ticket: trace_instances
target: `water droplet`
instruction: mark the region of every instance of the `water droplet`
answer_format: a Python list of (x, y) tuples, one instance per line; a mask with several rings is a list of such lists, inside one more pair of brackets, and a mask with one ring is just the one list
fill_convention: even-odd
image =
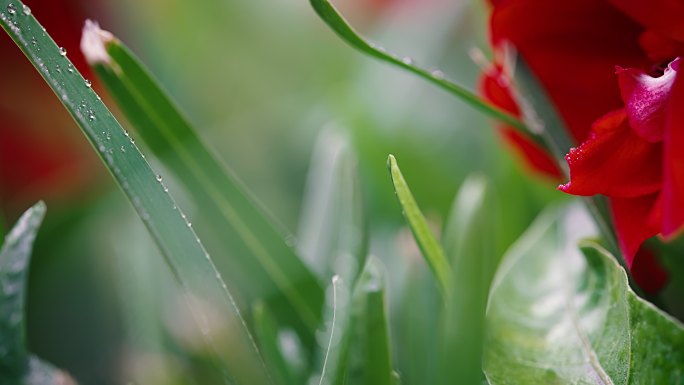
[(16, 13), (16, 9), (15, 5), (10, 3), (10, 4), (7, 5), (7, 12), (11, 15), (15, 15)]
[(107, 133), (106, 131), (105, 136), (107, 140), (111, 140), (111, 135), (108, 131)]
[(157, 176), (156, 174), (156, 180), (161, 183), (163, 180), (162, 176), (158, 174)]
[(88, 116), (89, 120), (92, 121), (96, 120), (96, 117), (93, 112), (90, 112)]
[(164, 184), (163, 186), (163, 191), (166, 193), (170, 192), (169, 191), (168, 186), (167, 188)]
[(23, 14), (27, 16), (31, 15), (31, 10), (29, 6), (28, 8), (28, 6), (24, 4), (23, 7)]
[(445, 76), (444, 72), (438, 69), (436, 69), (431, 71), (431, 75), (435, 78), (440, 79), (440, 80), (445, 78)]
[(101, 144), (98, 148), (100, 152), (104, 152), (106, 151), (106, 147), (105, 146)]
[(55, 69), (57, 73), (61, 73), (61, 67), (58, 63), (55, 68)]
[(414, 60), (410, 57), (407, 56), (407, 57), (402, 58), (402, 62), (407, 65), (412, 65), (414, 64)]
[(86, 79), (85, 80), (85, 85), (90, 88), (92, 86), (92, 82), (90, 80)]
[(37, 41), (35, 37), (32, 37), (31, 40), (31, 44), (35, 46), (36, 44), (37, 46)]
[(128, 131), (124, 130), (124, 135), (127, 137), (129, 137), (129, 135)]
[(66, 56), (67, 52), (67, 50), (63, 47), (59, 47), (59, 54), (62, 56)]
[(123, 145), (120, 147), (120, 151), (123, 153), (127, 152), (126, 151), (125, 147)]

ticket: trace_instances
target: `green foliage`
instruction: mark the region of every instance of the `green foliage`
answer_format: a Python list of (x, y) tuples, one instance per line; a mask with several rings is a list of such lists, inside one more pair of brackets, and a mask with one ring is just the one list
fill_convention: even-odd
[(453, 285), (446, 308), (443, 323), (442, 355), (440, 383), (447, 384), (454, 378), (459, 378), (462, 384), (480, 384), (482, 380), (482, 353), (485, 313), (490, 284), (498, 263), (498, 257), (492, 239), (493, 218), (492, 197), (488, 181), (482, 176), (470, 176), (462, 185), (452, 207), (444, 233), (444, 246), (453, 268), (452, 277)]
[(444, 295), (447, 296), (451, 289), (451, 280), (449, 263), (441, 246), (434, 236), (428, 225), (406, 183), (394, 156), (390, 155), (388, 159), (388, 166), (396, 194), (405, 217), (410, 227), (426, 261), (430, 267)]
[(47, 208), (43, 202), (39, 202), (24, 213), (6, 237), (0, 252), (0, 383), (16, 385), (67, 385), (73, 383), (67, 374), (31, 355), (28, 351), (26, 344), (25, 308), (27, 291), (27, 284), (31, 253), (36, 236), (45, 214)]
[[(323, 299), (323, 290), (317, 279), (272, 225), (263, 210), (203, 142), (197, 133), (170, 98), (134, 55), (118, 39), (89, 22), (83, 37), (83, 42), (91, 42), (90, 50), (105, 49), (108, 57), (91, 60), (91, 64), (126, 116), (154, 154), (174, 172), (198, 205), (200, 216), (205, 219), (219, 246), (213, 254), (222, 256), (217, 261), (232, 288), (245, 292), (253, 299), (267, 300), (276, 318), (297, 326), (303, 337), (311, 343), (315, 329), (320, 321), (320, 311)], [(93, 54), (85, 50), (86, 58)]]
[(537, 221), (504, 258), (493, 284), (487, 314), (487, 333), (484, 369), (490, 384), (552, 383), (557, 384), (650, 384), (681, 383), (684, 376), (684, 330), (677, 322), (641, 299), (629, 288), (624, 271), (611, 255), (594, 242), (585, 241), (581, 243), (582, 256), (571, 243), (566, 247), (570, 233), (569, 223), (574, 219), (562, 220), (569, 215), (567, 211), (548, 212)]
[(397, 66), (415, 74), (444, 89), (475, 108), (516, 128), (524, 135), (536, 139), (533, 132), (528, 129), (525, 124), (509, 113), (489, 103), (464, 87), (445, 79), (443, 73), (438, 70), (428, 71), (413, 64), (413, 60), (409, 57), (401, 58), (395, 55), (387, 53), (385, 49), (368, 42), (353, 30), (332, 4), (329, 0), (310, 0), (311, 5), (324, 22), (339, 36), (351, 46), (368, 55)]
[[(167, 259), (168, 265), (186, 292), (188, 303), (191, 308), (206, 344), (220, 359), (219, 365), (226, 373), (226, 383), (232, 377), (235, 381), (253, 384), (266, 384), (270, 382), (260, 357), (233, 300), (209, 256), (192, 229), (191, 224), (168, 193), (159, 176), (154, 173), (134, 143), (92, 89), (90, 81), (83, 78), (66, 56), (66, 52), (58, 47), (29, 11), (24, 11), (23, 3), (7, 0), (0, 0), (0, 9), (9, 10), (0, 14), (0, 24), (33, 64), (67, 109), (102, 159), (105, 165), (129, 199)], [(231, 326), (230, 343), (221, 340), (227, 325)], [(210, 320), (217, 318), (226, 323), (219, 325), (211, 324)], [(209, 316), (209, 310), (218, 315)]]

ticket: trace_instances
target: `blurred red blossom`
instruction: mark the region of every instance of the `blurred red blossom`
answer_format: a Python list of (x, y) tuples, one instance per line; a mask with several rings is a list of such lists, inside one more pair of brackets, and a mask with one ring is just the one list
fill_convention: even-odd
[[(0, 93), (0, 201), (9, 215), (15, 215), (38, 199), (63, 199), (74, 198), (91, 185), (98, 170), (96, 157), (83, 139), (69, 116), (38, 74), (11, 40), (6, 36), (0, 40), (0, 55), (3, 59), (0, 77), (5, 90), (12, 91)], [(94, 7), (97, 2), (78, 0), (28, 0), (26, 4), (58, 44), (64, 48), (78, 69), (88, 78), (89, 70), (79, 51), (80, 31), (86, 15), (86, 7)]]

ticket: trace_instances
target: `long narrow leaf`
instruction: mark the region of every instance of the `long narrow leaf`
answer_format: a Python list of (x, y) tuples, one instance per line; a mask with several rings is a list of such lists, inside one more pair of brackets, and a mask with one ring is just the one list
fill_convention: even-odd
[(62, 385), (75, 384), (68, 374), (43, 361), (36, 357), (30, 355), (26, 347), (25, 314), (28, 275), (33, 244), (47, 208), (43, 202), (39, 202), (24, 213), (4, 240), (3, 246), (0, 250), (0, 384), (35, 385)]
[[(227, 383), (260, 384), (270, 383), (262, 361), (229, 292), (226, 288), (211, 259), (195, 234), (187, 220), (150, 167), (131, 139), (91, 88), (91, 83), (82, 77), (67, 58), (65, 50), (57, 46), (31, 13), (29, 8), (16, 0), (0, 0), (0, 24), (33, 64), (67, 109), (101, 157), (105, 165), (127, 196), (165, 256), (170, 267), (186, 292), (197, 323), (207, 344), (220, 358), (220, 364)], [(221, 340), (220, 335), (226, 335), (225, 327), (230, 327), (230, 343)], [(221, 324), (210, 323), (209, 319), (221, 319)], [(210, 317), (208, 308), (219, 317)]]
[[(350, 298), (354, 284), (364, 264), (367, 251), (360, 188), (356, 171), (356, 157), (344, 135), (331, 129), (323, 131), (318, 138), (310, 164), (306, 198), (302, 212), (301, 232), (298, 236), (302, 253), (323, 276), (338, 277), (332, 288), (337, 296), (343, 298)], [(330, 384), (342, 384), (346, 369), (348, 348), (350, 312), (345, 309), (335, 309), (334, 296), (327, 296), (325, 311), (323, 317), (325, 325), (332, 325), (334, 316), (336, 339), (340, 341), (334, 349), (318, 351), (317, 373), (321, 373), (325, 364), (325, 381)]]
[(539, 142), (539, 138), (521, 121), (509, 113), (489, 103), (465, 87), (452, 82), (446, 79), (441, 71), (430, 71), (419, 67), (413, 64), (413, 60), (407, 57), (401, 57), (387, 53), (384, 49), (368, 42), (355, 31), (328, 0), (310, 0), (311, 5), (319, 16), (334, 32), (351, 46), (368, 55), (397, 66), (417, 75), (444, 89), (484, 113), (510, 125), (515, 128), (521, 133), (535, 141)]
[(442, 384), (450, 384), (457, 376), (461, 384), (480, 384), (483, 376), (481, 359), (483, 350), (484, 320), (489, 287), (497, 265), (497, 259), (494, 246), (492, 197), (489, 191), (487, 180), (480, 176), (470, 176), (463, 184), (454, 202), (449, 220), (445, 228), (444, 241), (453, 269), (452, 281), (453, 285), (446, 308), (446, 315), (444, 323), (443, 354), (441, 361), (440, 380)]
[(373, 385), (393, 385), (395, 381), (392, 359), (386, 293), (386, 279), (383, 265), (376, 257), (370, 257), (357, 283), (352, 297), (351, 310), (351, 338), (349, 342), (349, 362), (345, 376), (345, 384)]
[(405, 217), (417, 243), (424, 257), (436, 279), (442, 292), (446, 296), (451, 291), (451, 269), (448, 261), (441, 246), (434, 236), (419, 208), (405, 180), (393, 155), (390, 155), (388, 159), (388, 166), (394, 188)]
[(267, 217), (242, 186), (211, 152), (173, 102), (135, 56), (117, 39), (108, 32), (101, 30), (95, 23), (88, 21), (84, 30), (82, 49), (89, 62), (132, 124), (153, 152), (173, 170), (197, 203), (201, 213), (220, 238), (221, 252), (228, 253), (226, 275), (253, 297), (270, 301), (278, 319), (293, 319), (296, 325), (311, 337), (319, 322), (323, 296), (322, 287), (316, 278), (273, 227)]
[(34, 240), (46, 211), (44, 202), (39, 202), (23, 214), (13, 229), (7, 236), (0, 253), (0, 372), (9, 375), (19, 376), (27, 369), (28, 361), (28, 353), (25, 346), (26, 340), (24, 318), (25, 313), (26, 291), (30, 259)]

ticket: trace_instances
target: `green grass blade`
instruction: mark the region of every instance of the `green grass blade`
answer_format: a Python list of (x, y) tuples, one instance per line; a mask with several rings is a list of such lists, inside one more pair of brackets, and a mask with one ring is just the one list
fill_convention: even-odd
[[(83, 77), (76, 71), (63, 50), (59, 48), (22, 3), (14, 0), (0, 0), (0, 24), (33, 64), (67, 109), (103, 160), (105, 165), (127, 196), (165, 256), (170, 267), (187, 294), (188, 300), (207, 346), (216, 353), (227, 383), (260, 384), (270, 383), (262, 361), (230, 294), (208, 255), (183, 214), (176, 206), (172, 198), (130, 138)], [(231, 327), (230, 342), (220, 340), (227, 326)], [(210, 318), (222, 320), (221, 324), (209, 323)], [(210, 308), (213, 316), (208, 315)]]
[(297, 380), (294, 372), (288, 363), (278, 344), (279, 337), (278, 334), (278, 325), (273, 315), (263, 302), (257, 302), (253, 308), (253, 313), (255, 333), (262, 353), (273, 374), (276, 383), (282, 385), (297, 385), (303, 383), (302, 379)]
[(46, 212), (46, 205), (40, 201), (24, 213), (6, 237), (0, 252), (0, 383), (4, 384), (31, 385), (57, 385), (76, 384), (69, 375), (29, 353), (26, 346), (25, 323), (25, 308), (27, 289), (27, 282), (31, 255), (35, 238)]
[(175, 173), (197, 203), (201, 214), (220, 237), (222, 251), (228, 253), (226, 273), (228, 278), (253, 297), (270, 301), (270, 308), (280, 320), (290, 320), (312, 340), (313, 333), (320, 321), (320, 311), (323, 300), (323, 290), (317, 279), (273, 226), (267, 217), (242, 186), (210, 151), (187, 120), (165, 92), (134, 55), (117, 39), (107, 32), (100, 30), (95, 23), (88, 22), (83, 35), (83, 50), (91, 65), (149, 148)]
[(444, 238), (445, 249), (453, 267), (453, 285), (446, 308), (440, 381), (444, 384), (451, 384), (456, 377), (463, 384), (480, 384), (483, 378), (481, 357), (483, 341), (485, 312), (490, 284), (496, 268), (498, 260), (496, 255), (493, 229), (493, 198), (490, 192), (487, 180), (482, 176), (472, 176), (465, 180), (455, 200), (445, 229)]
[[(317, 140), (311, 160), (306, 193), (298, 237), (301, 252), (320, 274), (325, 277), (338, 276), (331, 288), (339, 298), (351, 298), (354, 283), (363, 267), (367, 251), (367, 246), (362, 203), (356, 165), (356, 156), (344, 134), (332, 129), (323, 131)], [(329, 351), (322, 349), (318, 351), (316, 373), (323, 373), (323, 363), (326, 365), (325, 375), (328, 384), (341, 384), (346, 373), (347, 349), (350, 315), (346, 308), (335, 309), (334, 296), (327, 296), (325, 310), (323, 315), (324, 325), (332, 325), (335, 317), (335, 340), (339, 340), (339, 344)]]
[(367, 262), (354, 290), (351, 306), (351, 337), (349, 343), (349, 361), (346, 376), (346, 383), (364, 385), (393, 385), (396, 380), (394, 376), (387, 309), (386, 282), (384, 267), (378, 258), (370, 257)]
[(397, 66), (417, 75), (436, 85), (459, 98), (470, 105), (488, 115), (510, 125), (535, 141), (540, 141), (528, 128), (524, 123), (509, 113), (487, 102), (473, 92), (462, 86), (445, 79), (441, 71), (430, 71), (419, 67), (413, 64), (413, 60), (407, 57), (403, 58), (388, 53), (383, 49), (367, 41), (356, 32), (341, 15), (329, 0), (310, 0), (312, 7), (319, 16), (336, 34), (353, 47), (370, 56)]
[(388, 159), (388, 166), (394, 188), (405, 217), (417, 243), (426, 261), (435, 277), (442, 292), (446, 297), (451, 289), (451, 269), (446, 256), (441, 246), (431, 231), (414, 198), (405, 180), (393, 155), (390, 155)]
[(39, 202), (24, 213), (5, 239), (3, 246), (0, 250), (0, 373), (16, 376), (22, 375), (27, 369), (29, 354), (26, 349), (25, 325), (24, 321), (27, 283), (30, 259), (34, 241), (46, 210), (44, 202)]
[(356, 156), (344, 134), (333, 130), (324, 130), (318, 137), (311, 159), (299, 229), (297, 236), (300, 253), (320, 276), (328, 279), (334, 275), (338, 275), (348, 283), (353, 284), (364, 263), (367, 247), (362, 201), (356, 165)]

